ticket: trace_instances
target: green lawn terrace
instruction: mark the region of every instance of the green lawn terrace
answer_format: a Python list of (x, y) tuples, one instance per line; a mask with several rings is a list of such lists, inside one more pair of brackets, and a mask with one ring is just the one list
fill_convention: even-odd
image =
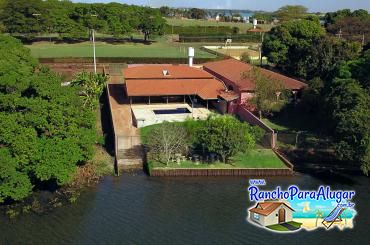
[(293, 231), (297, 230), (301, 228), (302, 223), (297, 222), (293, 221), (292, 221), (285, 223), (287, 224), (289, 228), (286, 228), (288, 227), (281, 224), (278, 224), (267, 226), (267, 228), (275, 231), (282, 232), (286, 232)]
[[(188, 55), (187, 46), (173, 45), (169, 42), (159, 41), (148, 44), (140, 43), (134, 43), (112, 44), (104, 42), (96, 42), (96, 57), (126, 57), (133, 58), (137, 57), (148, 58), (146, 57), (155, 58), (182, 58), (187, 59)], [(92, 42), (86, 42), (71, 44), (57, 44), (49, 42), (40, 42), (25, 46), (31, 50), (31, 54), (36, 58), (82, 58), (93, 57)], [(202, 50), (198, 47), (195, 47), (195, 58), (216, 58), (217, 56)]]
[[(275, 153), (272, 149), (261, 148), (258, 144), (254, 148), (249, 150), (244, 153), (240, 153), (230, 159), (229, 163), (224, 163), (218, 160), (210, 161), (211, 157), (209, 155), (207, 161), (207, 156), (201, 156), (202, 154), (198, 152), (187, 156), (179, 156), (175, 159), (174, 157), (168, 164), (161, 162), (155, 161), (148, 156), (148, 166), (149, 170), (158, 169), (168, 170), (173, 169), (289, 169), (286, 165)], [(148, 134), (155, 128), (161, 124), (156, 124), (140, 128), (140, 134), (144, 145), (147, 141)], [(183, 124), (185, 122), (173, 122), (179, 125)]]
[(271, 149), (252, 149), (244, 153), (240, 153), (235, 156), (229, 163), (225, 163), (217, 161), (212, 163), (203, 162), (187, 158), (185, 161), (172, 161), (167, 165), (163, 163), (150, 160), (148, 163), (149, 169), (214, 169), (228, 169), (232, 168), (245, 169), (277, 169), (288, 168), (276, 155)]

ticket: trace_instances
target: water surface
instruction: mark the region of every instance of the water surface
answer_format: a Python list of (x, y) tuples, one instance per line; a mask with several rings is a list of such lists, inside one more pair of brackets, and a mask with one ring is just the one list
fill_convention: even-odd
[(235, 178), (214, 177), (190, 178), (156, 178), (140, 173), (135, 175), (125, 174), (119, 177), (107, 177), (98, 185), (83, 194), (76, 204), (59, 208), (50, 213), (42, 215), (31, 214), (22, 216), (10, 221), (2, 217), (0, 221), (0, 244), (270, 244), (367, 244), (369, 237), (370, 218), (369, 203), (370, 191), (368, 178), (362, 176), (358, 177), (333, 176), (313, 177), (307, 175), (267, 178), (268, 188), (275, 188), (277, 184), (284, 188), (292, 184), (297, 184), (303, 189), (315, 189), (322, 184), (330, 184), (333, 189), (355, 189), (357, 193), (355, 199), (358, 214), (355, 218), (355, 228), (342, 231), (335, 229), (330, 231), (318, 230), (311, 232), (303, 231), (293, 234), (281, 234), (271, 233), (250, 224), (246, 221), (247, 209), (251, 205), (248, 201), (247, 191), (248, 179), (243, 177)]

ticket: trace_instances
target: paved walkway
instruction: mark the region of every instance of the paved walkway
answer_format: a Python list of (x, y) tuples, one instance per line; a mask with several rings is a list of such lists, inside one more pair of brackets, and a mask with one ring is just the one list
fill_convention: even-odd
[(285, 227), (291, 231), (297, 230), (300, 229), (288, 223), (281, 223), (280, 225), (284, 227)]

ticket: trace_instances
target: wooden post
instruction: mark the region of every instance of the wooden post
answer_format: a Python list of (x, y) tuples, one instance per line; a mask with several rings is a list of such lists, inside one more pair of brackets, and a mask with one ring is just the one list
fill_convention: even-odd
[(148, 98), (149, 106), (151, 104), (150, 95)]
[(166, 96), (166, 101), (168, 105), (168, 96)]

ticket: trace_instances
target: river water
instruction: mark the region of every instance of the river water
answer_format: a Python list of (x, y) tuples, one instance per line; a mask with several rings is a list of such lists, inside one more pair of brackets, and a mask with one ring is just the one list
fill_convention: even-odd
[(119, 177), (107, 177), (98, 185), (82, 194), (77, 203), (56, 209), (50, 213), (41, 215), (32, 214), (20, 216), (13, 220), (1, 218), (0, 223), (0, 244), (270, 244), (364, 244), (368, 244), (370, 236), (370, 179), (364, 176), (352, 177), (327, 175), (314, 177), (302, 174), (290, 177), (276, 177), (266, 178), (268, 188), (274, 189), (279, 184), (283, 189), (292, 184), (297, 184), (303, 189), (316, 189), (320, 185), (331, 185), (332, 189), (353, 189), (357, 192), (354, 200), (358, 213), (355, 219), (355, 228), (342, 231), (335, 229), (328, 231), (320, 229), (311, 232), (303, 231), (291, 234), (281, 234), (268, 232), (246, 222), (247, 208), (251, 206), (247, 194), (248, 178), (241, 177), (163, 178), (150, 177), (141, 172), (137, 174), (124, 174)]

